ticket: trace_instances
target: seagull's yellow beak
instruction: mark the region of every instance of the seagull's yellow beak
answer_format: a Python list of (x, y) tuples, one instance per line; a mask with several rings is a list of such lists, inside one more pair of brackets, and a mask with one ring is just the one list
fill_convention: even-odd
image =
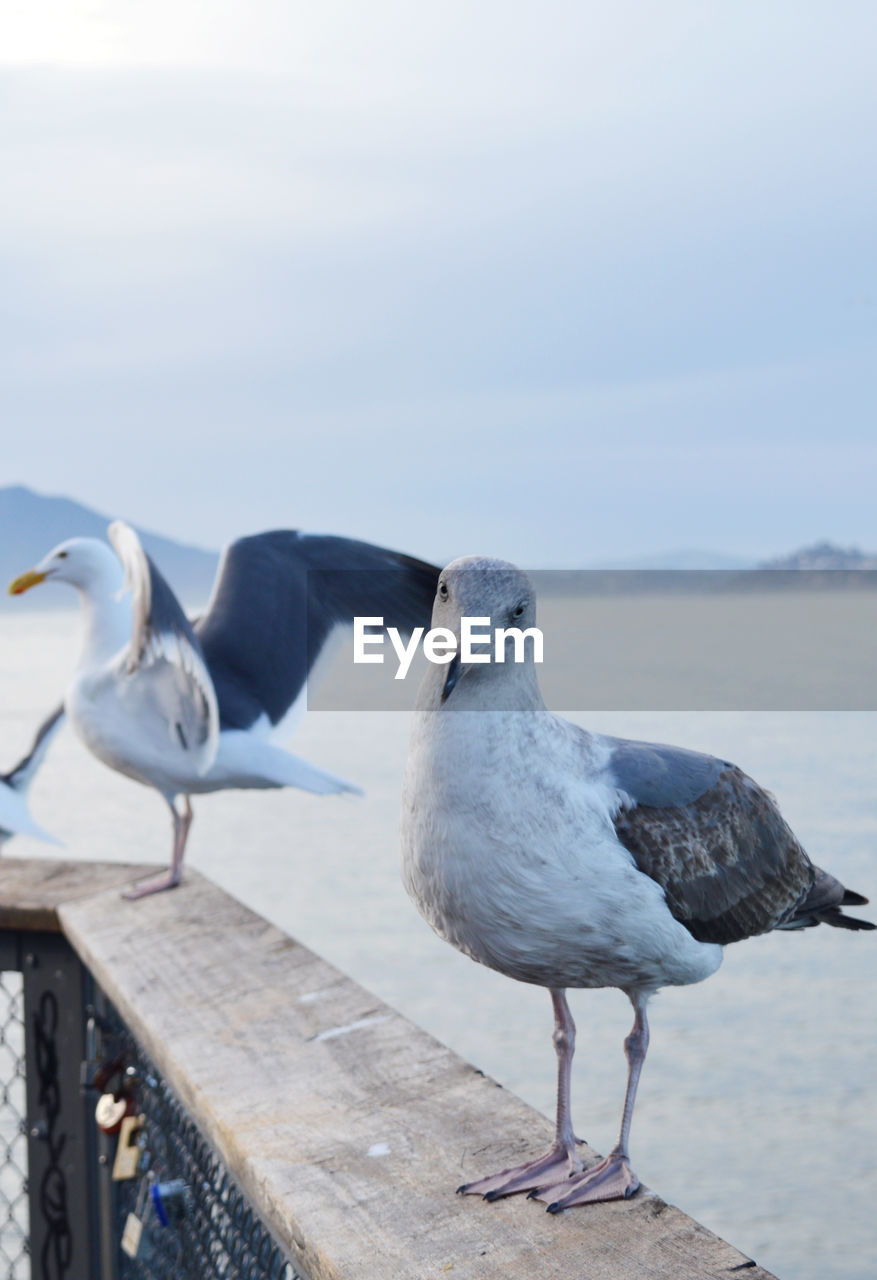
[(33, 570), (29, 570), (15, 579), (9, 586), (8, 591), (10, 595), (18, 595), (22, 594), (31, 588), (43, 582), (47, 576), (46, 573)]

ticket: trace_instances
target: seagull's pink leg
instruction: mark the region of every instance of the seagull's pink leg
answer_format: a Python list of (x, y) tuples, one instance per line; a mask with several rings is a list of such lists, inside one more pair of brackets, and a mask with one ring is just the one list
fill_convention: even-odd
[(638, 994), (630, 996), (635, 1009), (634, 1027), (625, 1041), (625, 1052), (628, 1059), (628, 1080), (619, 1139), (609, 1156), (587, 1171), (555, 1185), (544, 1184), (540, 1190), (531, 1194), (548, 1205), (548, 1212), (555, 1213), (578, 1204), (631, 1197), (639, 1186), (639, 1180), (629, 1165), (629, 1135), (639, 1079), (649, 1043), (649, 1033), (646, 1011), (647, 996)]
[(563, 989), (550, 991), (554, 1009), (555, 1023), (553, 1038), (558, 1060), (557, 1118), (555, 1142), (545, 1155), (524, 1164), (510, 1168), (458, 1188), (459, 1193), (483, 1195), (487, 1200), (494, 1200), (510, 1194), (544, 1186), (566, 1176), (580, 1172), (582, 1166), (575, 1153), (576, 1140), (571, 1122), (570, 1095), (571, 1069), (575, 1045), (575, 1026)]
[(168, 800), (173, 820), (174, 838), (171, 864), (167, 871), (156, 876), (137, 882), (122, 893), (124, 898), (134, 900), (172, 888), (179, 884), (181, 879), (183, 858), (189, 831), (193, 818), (193, 814), (189, 797), (185, 795), (182, 815), (178, 813), (172, 801)]

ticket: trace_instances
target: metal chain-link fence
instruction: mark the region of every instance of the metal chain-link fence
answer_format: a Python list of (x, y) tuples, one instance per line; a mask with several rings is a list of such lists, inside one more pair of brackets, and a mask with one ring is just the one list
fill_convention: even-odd
[[(301, 1280), (242, 1192), (141, 1048), (126, 1029), (113, 1017), (113, 1031), (133, 1076), (137, 1110), (145, 1117), (137, 1178), (118, 1184), (117, 1226), (120, 1239), (129, 1213), (135, 1213), (144, 1225), (136, 1259), (123, 1254), (119, 1280), (277, 1280)], [(152, 1188), (158, 1186), (160, 1207), (156, 1205)]]
[(0, 973), (0, 1273), (9, 1280), (30, 1280), (31, 1270), (28, 1244), (29, 1226), (27, 1174), (25, 1059), (25, 1043), (23, 981), (20, 973), (8, 971)]
[[(35, 1280), (39, 1277), (100, 1277), (104, 1280), (303, 1280), (223, 1163), (63, 938), (55, 934), (0, 932), (0, 1280)], [(131, 1113), (143, 1117), (132, 1176), (117, 1181), (110, 1176), (119, 1139), (97, 1129), (96, 1103), (104, 1090), (131, 1096)], [(128, 1225), (127, 1250), (121, 1246)]]

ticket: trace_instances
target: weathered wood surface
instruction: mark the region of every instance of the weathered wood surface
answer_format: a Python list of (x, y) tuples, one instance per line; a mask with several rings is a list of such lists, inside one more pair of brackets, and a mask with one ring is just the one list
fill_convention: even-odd
[(453, 1194), (458, 1183), (546, 1148), (551, 1138), (551, 1123), (319, 958), (191, 870), (182, 888), (139, 902), (122, 901), (117, 887), (55, 904), (64, 931), (266, 1221), (311, 1280), (424, 1280), (449, 1276), (464, 1280), (577, 1280), (707, 1280), (741, 1274), (767, 1280), (769, 1273), (652, 1193), (640, 1192), (632, 1201), (582, 1207), (552, 1218), (540, 1204), (517, 1197), (491, 1205)]
[(53, 859), (20, 858), (3, 855), (0, 859), (0, 929), (60, 932), (57, 906), (83, 896), (92, 896), (103, 889), (122, 888), (160, 868), (150, 866), (101, 862), (83, 862)]

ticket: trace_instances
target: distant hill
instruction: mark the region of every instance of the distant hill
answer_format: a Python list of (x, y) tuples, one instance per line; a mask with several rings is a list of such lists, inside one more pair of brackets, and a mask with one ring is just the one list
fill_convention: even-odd
[(739, 558), (706, 552), (682, 551), (625, 558), (590, 566), (586, 571), (572, 570), (538, 571), (532, 574), (539, 595), (566, 596), (591, 595), (622, 595), (646, 593), (694, 593), (807, 590), (862, 588), (872, 590), (877, 588), (877, 556), (854, 548), (844, 549), (824, 541), (785, 556), (755, 564)]
[(754, 558), (693, 549), (679, 549), (663, 553), (646, 553), (635, 556), (609, 558), (584, 566), (588, 569), (602, 570), (643, 571), (666, 570), (735, 570), (755, 568)]
[[(41, 560), (57, 543), (74, 536), (96, 537), (105, 540), (107, 527), (113, 517), (106, 516), (65, 497), (41, 495), (23, 486), (0, 487), (0, 608), (55, 608), (76, 607), (78, 602), (73, 591), (58, 588), (34, 591), (15, 599), (9, 597), (5, 589), (12, 579)], [(204, 603), (208, 597), (218, 562), (217, 553), (181, 544), (138, 528), (143, 545), (185, 604), (192, 605)]]
[(705, 550), (681, 549), (660, 553), (645, 553), (635, 556), (607, 558), (583, 567), (591, 570), (645, 571), (710, 570), (746, 570), (755, 569), (820, 571), (825, 570), (877, 570), (877, 553), (864, 552), (857, 548), (843, 548), (824, 540), (786, 555), (759, 561), (748, 557), (718, 553)]
[(864, 552), (857, 548), (841, 548), (827, 541), (822, 541), (782, 557), (775, 558), (762, 562), (758, 567), (764, 569), (823, 571), (821, 570), (877, 570), (877, 554)]

